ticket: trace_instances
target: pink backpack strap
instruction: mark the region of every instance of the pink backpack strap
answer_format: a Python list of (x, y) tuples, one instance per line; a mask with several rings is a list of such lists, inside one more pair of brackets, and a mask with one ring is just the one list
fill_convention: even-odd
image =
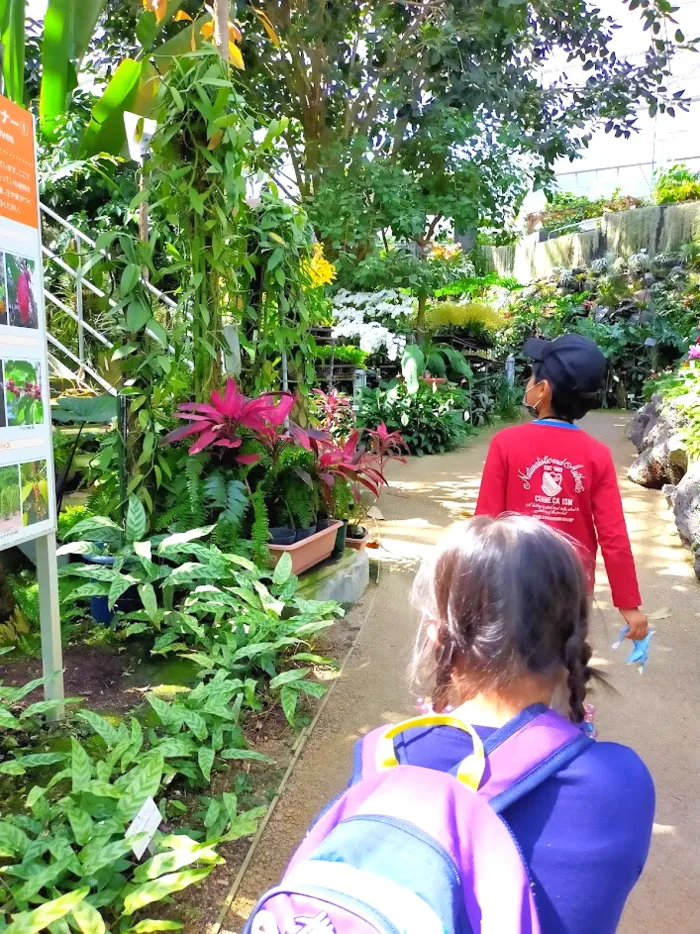
[(594, 742), (580, 728), (553, 710), (548, 709), (527, 720), (487, 752), (487, 767), (478, 793), (487, 799), (493, 808), (499, 813), (560, 770)]
[[(495, 733), (484, 743), (485, 765), (482, 778), (478, 785), (478, 794), (486, 799), (496, 811), (500, 812), (565, 766), (593, 742), (580, 728), (553, 710), (530, 708)], [(361, 780), (374, 777), (383, 771), (379, 753), (380, 746), (389, 729), (385, 726), (372, 731), (356, 744), (352, 785)], [(407, 728), (416, 721), (408, 721)], [(425, 717), (426, 726), (432, 725)]]

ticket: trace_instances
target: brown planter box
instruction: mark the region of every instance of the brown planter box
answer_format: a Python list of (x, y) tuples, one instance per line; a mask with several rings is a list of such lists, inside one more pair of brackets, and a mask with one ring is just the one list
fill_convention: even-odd
[(368, 530), (362, 539), (352, 538), (346, 535), (346, 546), (355, 550), (362, 551), (366, 549), (369, 539), (369, 534)]
[(298, 575), (330, 557), (334, 548), (338, 529), (343, 523), (336, 519), (324, 529), (303, 540), (287, 546), (270, 544), (269, 548), (271, 556), (271, 565), (275, 566), (284, 552), (288, 552), (292, 559), (292, 570), (294, 574)]

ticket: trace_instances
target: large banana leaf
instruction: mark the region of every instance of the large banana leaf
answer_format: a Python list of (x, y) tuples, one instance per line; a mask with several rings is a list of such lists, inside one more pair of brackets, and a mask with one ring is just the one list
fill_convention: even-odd
[(0, 0), (0, 26), (2, 46), (2, 68), (5, 96), (21, 105), (25, 105), (24, 96), (25, 34), (25, 0)]
[(55, 135), (55, 123), (58, 116), (66, 111), (68, 103), (68, 97), (74, 86), (76, 71), (72, 66), (73, 52), (73, 27), (74, 17), (77, 13), (74, 0), (49, 0), (44, 22), (44, 31), (42, 47), (42, 76), (39, 108), (40, 124), (43, 135), (50, 139)]
[(81, 157), (88, 157), (104, 151), (118, 156), (125, 146), (126, 136), (123, 116), (125, 111), (135, 112), (142, 116), (149, 116), (159, 85), (157, 73), (149, 62), (125, 58), (118, 67), (100, 99), (93, 108), (90, 121), (84, 134), (81, 146)]
[[(149, 61), (128, 59), (121, 63), (100, 99), (93, 108), (90, 122), (85, 132), (81, 146), (81, 156), (85, 158), (100, 152), (107, 152), (114, 155), (120, 155), (126, 146), (126, 134), (123, 117), (125, 110), (146, 117), (152, 116), (155, 101), (161, 86), (159, 76), (166, 73), (175, 57), (188, 53), (201, 45), (200, 28), (210, 17), (205, 13), (193, 23), (183, 28), (173, 37), (152, 50), (150, 56), (156, 64), (157, 72)], [(171, 0), (165, 22), (176, 12), (183, 0)]]
[(100, 16), (106, 4), (106, 0), (73, 0), (74, 4), (78, 4), (79, 14), (74, 16), (73, 27), (73, 50), (74, 58), (78, 68), (88, 48), (94, 33)]

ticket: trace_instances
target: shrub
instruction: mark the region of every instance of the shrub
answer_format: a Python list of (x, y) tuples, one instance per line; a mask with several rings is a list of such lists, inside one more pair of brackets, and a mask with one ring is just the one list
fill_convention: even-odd
[(677, 164), (666, 170), (661, 170), (656, 174), (653, 192), (653, 199), (656, 204), (662, 204), (696, 200), (700, 199), (700, 172), (692, 172), (684, 164)]
[(368, 354), (364, 351), (357, 347), (352, 345), (317, 345), (314, 355), (318, 360), (328, 364), (333, 358), (335, 364), (348, 364), (357, 367), (364, 367)]
[(433, 303), (428, 306), (426, 317), (429, 328), (437, 328), (451, 326), (467, 329), (472, 325), (476, 325), (494, 333), (504, 326), (504, 319), (488, 305), (480, 302), (460, 303), (456, 302), (445, 301)]
[(459, 414), (460, 408), (466, 407), (467, 397), (465, 393), (457, 393), (453, 390), (444, 391), (422, 384), (416, 393), (410, 393), (404, 382), (373, 390), (365, 389), (362, 393), (358, 418), (359, 424), (371, 426), (383, 422), (389, 431), (400, 431), (410, 453), (420, 456), (427, 454), (443, 453), (455, 449), (469, 431)]

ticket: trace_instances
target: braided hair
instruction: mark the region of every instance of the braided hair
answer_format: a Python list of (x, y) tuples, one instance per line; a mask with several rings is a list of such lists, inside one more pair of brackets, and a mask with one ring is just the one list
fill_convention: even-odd
[(588, 644), (589, 600), (586, 577), (576, 549), (565, 537), (535, 519), (516, 515), (495, 519), (482, 516), (455, 526), (429, 560), (422, 565), (414, 585), (413, 598), (422, 615), (413, 662), (414, 680), (431, 695), (435, 710), (445, 710), (457, 692), (459, 703), (484, 690), (508, 691), (518, 679), (530, 674), (555, 677), (565, 670), (572, 722), (584, 721), (584, 702), (589, 681), (598, 675), (589, 665), (592, 653)]

